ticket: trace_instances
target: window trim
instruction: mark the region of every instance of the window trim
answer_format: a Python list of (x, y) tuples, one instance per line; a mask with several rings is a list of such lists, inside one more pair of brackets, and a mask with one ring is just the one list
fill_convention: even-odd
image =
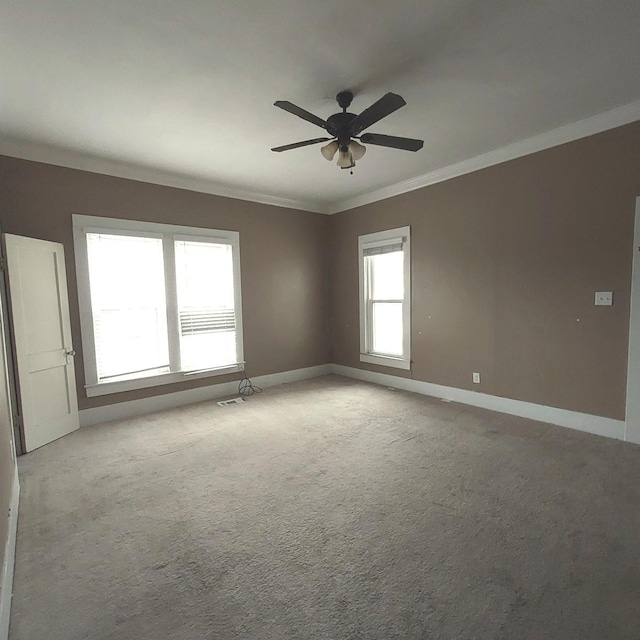
[[(129, 390), (146, 388), (240, 371), (244, 369), (244, 359), (240, 262), (239, 232), (119, 219), (73, 214), (73, 231), (78, 295), (85, 380), (85, 390), (88, 397), (100, 396)], [(232, 245), (234, 287), (234, 306), (236, 317), (237, 363), (222, 367), (195, 371), (172, 371), (145, 377), (105, 382), (98, 382), (93, 316), (91, 304), (86, 234), (94, 232), (162, 238), (163, 244), (165, 287), (167, 294), (167, 322), (170, 365), (179, 361), (179, 334), (176, 330), (177, 314), (176, 277), (174, 268), (175, 262), (174, 239), (184, 239)]]
[[(358, 236), (359, 289), (360, 356), (360, 361), (371, 364), (375, 364), (407, 370), (411, 370), (411, 263), (410, 240), (410, 225), (374, 233)], [(368, 308), (372, 305), (365, 289), (365, 249), (402, 243), (404, 255), (403, 273), (404, 277), (404, 297), (402, 302), (403, 324), (403, 355), (399, 357), (374, 353), (369, 350), (370, 328), (371, 315)]]

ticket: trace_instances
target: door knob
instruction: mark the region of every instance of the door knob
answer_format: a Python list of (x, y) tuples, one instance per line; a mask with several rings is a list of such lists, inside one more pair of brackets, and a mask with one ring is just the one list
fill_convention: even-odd
[(66, 352), (65, 350), (65, 355), (68, 356), (72, 357), (76, 355), (76, 354), (75, 350), (67, 350)]

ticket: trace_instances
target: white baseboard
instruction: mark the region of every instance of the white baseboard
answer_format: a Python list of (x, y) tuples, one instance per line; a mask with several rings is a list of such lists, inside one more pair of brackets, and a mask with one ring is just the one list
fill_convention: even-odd
[(18, 474), (16, 465), (13, 483), (10, 509), (8, 517), (9, 521), (8, 534), (5, 547), (4, 563), (3, 563), (0, 587), (0, 640), (8, 640), (10, 618), (11, 604), (13, 589), (13, 580), (15, 561), (16, 542), (20, 491), (19, 484)]
[[(471, 391), (334, 364), (326, 364), (256, 377), (251, 380), (257, 385), (265, 388), (334, 373), (343, 376), (443, 399), (561, 426), (621, 440), (625, 440), (625, 422), (618, 420)], [(237, 393), (237, 381), (233, 381), (94, 408), (80, 411), (80, 426), (88, 426), (119, 419), (127, 418), (199, 402), (217, 399)]]
[[(238, 380), (217, 384), (130, 401), (112, 404), (80, 411), (80, 425), (84, 427), (114, 420), (132, 417), (136, 416), (204, 401), (213, 400), (237, 394)], [(253, 383), (264, 388), (330, 374), (332, 365), (325, 364), (316, 366), (260, 376), (252, 378)]]
[(331, 368), (333, 373), (344, 376), (438, 398), (445, 399), (469, 405), (561, 426), (577, 430), (621, 440), (625, 440), (625, 422), (618, 420), (551, 407), (467, 390), (454, 388), (386, 374), (333, 364)]

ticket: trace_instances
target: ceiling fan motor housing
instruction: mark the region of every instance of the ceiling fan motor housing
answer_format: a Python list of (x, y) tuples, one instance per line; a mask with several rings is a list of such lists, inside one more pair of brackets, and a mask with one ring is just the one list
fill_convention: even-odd
[(336, 137), (340, 146), (347, 145), (349, 144), (351, 138), (350, 133), (350, 123), (356, 116), (356, 114), (345, 112), (332, 115), (327, 120), (329, 133)]

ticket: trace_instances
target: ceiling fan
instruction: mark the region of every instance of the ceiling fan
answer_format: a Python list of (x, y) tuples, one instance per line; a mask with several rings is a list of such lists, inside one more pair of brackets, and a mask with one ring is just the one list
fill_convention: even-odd
[(337, 165), (342, 169), (351, 169), (366, 151), (366, 147), (358, 142), (416, 152), (423, 147), (423, 140), (372, 133), (361, 133), (366, 129), (405, 105), (405, 100), (397, 94), (388, 93), (358, 115), (346, 111), (353, 99), (352, 91), (342, 91), (336, 95), (336, 100), (342, 112), (331, 115), (326, 121), (288, 101), (276, 101), (274, 105), (326, 130), (331, 137), (317, 138), (272, 148), (273, 152), (280, 152), (328, 141), (330, 143), (320, 148), (324, 158), (331, 162), (338, 152)]

